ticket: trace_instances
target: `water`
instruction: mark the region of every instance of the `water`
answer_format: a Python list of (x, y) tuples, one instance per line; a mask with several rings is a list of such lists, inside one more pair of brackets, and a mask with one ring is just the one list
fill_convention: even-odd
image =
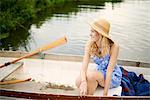
[(99, 17), (100, 16), (105, 18), (111, 23), (111, 27), (110, 34), (113, 39), (117, 41), (120, 45), (119, 59), (137, 61), (150, 62), (150, 33), (149, 35), (150, 27), (150, 0), (124, 0), (124, 1), (116, 3), (106, 2), (102, 5), (96, 6), (98, 5), (87, 5), (79, 4), (74, 6), (74, 11), (72, 11), (68, 13), (54, 13), (53, 16), (45, 18), (44, 20), (41, 20), (39, 24), (30, 24), (32, 25), (28, 28), (28, 32), (31, 34), (24, 40), (28, 42), (25, 42), (18, 46), (15, 45), (18, 50), (32, 51), (41, 46), (48, 43), (53, 41), (63, 36), (67, 36), (68, 40), (68, 43), (59, 47), (46, 51), (46, 53), (66, 54), (77, 55), (83, 55), (84, 51), (84, 46), (89, 37), (90, 28), (87, 22)]

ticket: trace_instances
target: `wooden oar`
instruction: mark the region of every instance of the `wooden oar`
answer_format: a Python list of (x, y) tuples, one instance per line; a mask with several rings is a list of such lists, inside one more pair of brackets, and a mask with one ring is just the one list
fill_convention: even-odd
[(16, 62), (24, 58), (27, 58), (39, 53), (43, 51), (45, 51), (52, 48), (56, 47), (63, 44), (67, 43), (67, 38), (65, 37), (63, 37), (53, 42), (38, 49), (26, 55), (21, 57), (14, 60), (1, 65), (0, 64), (0, 68), (5, 67), (3, 66), (7, 66)]
[(12, 80), (4, 81), (0, 82), (0, 85), (13, 84), (19, 83), (22, 82), (30, 81), (32, 79), (30, 78), (22, 80)]

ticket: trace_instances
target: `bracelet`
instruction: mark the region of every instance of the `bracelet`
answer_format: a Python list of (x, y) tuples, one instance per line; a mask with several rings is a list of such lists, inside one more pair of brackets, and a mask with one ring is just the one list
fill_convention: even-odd
[(81, 83), (84, 82), (86, 82), (86, 80), (82, 80)]

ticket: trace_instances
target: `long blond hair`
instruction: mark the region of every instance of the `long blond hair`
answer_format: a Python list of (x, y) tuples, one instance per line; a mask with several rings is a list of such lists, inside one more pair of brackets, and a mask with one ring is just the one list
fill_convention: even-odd
[(110, 53), (110, 47), (112, 42), (107, 38), (103, 36), (100, 42), (101, 42), (100, 45), (101, 43), (101, 48), (98, 48), (97, 44), (95, 43), (97, 42), (92, 42), (90, 46), (89, 44), (89, 54), (92, 55), (97, 55), (99, 57), (103, 57), (108, 54)]

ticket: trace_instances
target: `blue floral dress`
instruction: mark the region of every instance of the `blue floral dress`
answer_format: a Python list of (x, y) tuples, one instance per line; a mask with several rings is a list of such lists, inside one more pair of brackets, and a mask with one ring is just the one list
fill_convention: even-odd
[[(105, 80), (106, 78), (106, 73), (110, 58), (110, 55), (109, 54), (104, 57), (100, 57), (100, 58), (96, 56), (94, 56), (92, 57), (93, 61), (97, 64), (97, 69), (95, 70), (100, 71), (103, 73), (104, 77)], [(110, 88), (112, 88), (120, 86), (121, 82), (122, 74), (120, 67), (122, 66), (116, 64), (113, 71), (112, 76), (112, 78), (110, 84)]]

